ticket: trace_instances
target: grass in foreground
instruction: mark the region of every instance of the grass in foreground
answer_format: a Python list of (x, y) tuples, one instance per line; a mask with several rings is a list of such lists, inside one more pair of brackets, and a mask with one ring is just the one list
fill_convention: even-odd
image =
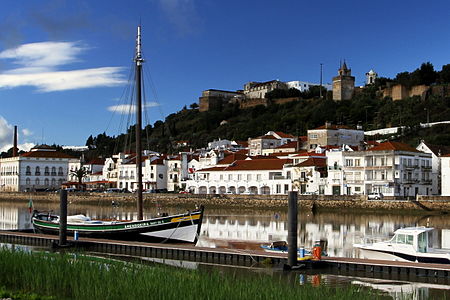
[(53, 296), (57, 299), (274, 299), (278, 298), (287, 299), (356, 299), (361, 300), (379, 298), (376, 294), (354, 288), (337, 289), (326, 287), (299, 286), (276, 281), (271, 277), (266, 275), (256, 276), (246, 279), (241, 276), (237, 279), (227, 274), (180, 269), (164, 266), (150, 266), (111, 261), (100, 261), (93, 260), (86, 256), (71, 256), (66, 254), (28, 253), (0, 248), (0, 286), (6, 286), (9, 290), (13, 290), (42, 295)]

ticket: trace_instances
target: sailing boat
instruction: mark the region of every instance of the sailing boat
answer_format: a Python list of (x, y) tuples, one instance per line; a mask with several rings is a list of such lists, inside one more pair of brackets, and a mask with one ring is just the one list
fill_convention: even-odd
[[(137, 27), (136, 54), (134, 59), (136, 74), (136, 151), (137, 155), (136, 159), (137, 177), (137, 221), (125, 221), (93, 220), (83, 215), (67, 216), (67, 229), (68, 235), (77, 235), (89, 237), (128, 240), (159, 242), (173, 242), (196, 243), (200, 232), (204, 210), (202, 206), (192, 211), (180, 214), (170, 215), (165, 214), (154, 218), (143, 220), (143, 194), (142, 171), (142, 152), (141, 139), (142, 117), (142, 65), (144, 61), (142, 57), (141, 46), (141, 26)], [(35, 229), (39, 232), (53, 234), (58, 234), (59, 230), (59, 216), (46, 212), (35, 212), (32, 218), (32, 222)]]

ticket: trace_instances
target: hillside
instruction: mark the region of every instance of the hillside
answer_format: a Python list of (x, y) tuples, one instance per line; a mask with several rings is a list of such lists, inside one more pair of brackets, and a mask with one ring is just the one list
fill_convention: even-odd
[[(367, 88), (360, 94), (350, 101), (335, 101), (316, 98), (287, 103), (282, 105), (273, 104), (266, 107), (259, 106), (248, 109), (240, 109), (235, 105), (228, 105), (220, 111), (200, 112), (196, 109), (184, 109), (167, 117), (164, 122), (158, 121), (152, 126), (147, 126), (143, 132), (143, 137), (146, 141), (143, 145), (154, 151), (174, 153), (180, 150), (175, 148), (175, 141), (189, 141), (192, 149), (205, 147), (207, 143), (215, 139), (246, 140), (250, 137), (260, 136), (271, 130), (281, 131), (295, 135), (306, 135), (307, 130), (323, 125), (327, 121), (354, 127), (358, 124), (362, 125), (364, 130), (396, 126), (409, 126), (410, 128), (402, 140), (414, 146), (422, 139), (437, 144), (450, 145), (450, 126), (442, 125), (431, 128), (423, 129), (419, 128), (419, 123), (443, 121), (450, 120), (450, 98), (431, 96), (424, 100), (414, 97), (399, 101), (393, 101), (389, 99), (377, 99), (374, 88)], [(94, 148), (90, 155), (109, 155), (114, 152), (133, 149), (134, 131), (132, 127), (128, 130), (129, 138), (124, 135), (114, 138), (101, 134), (96, 137), (89, 137), (87, 145)]]

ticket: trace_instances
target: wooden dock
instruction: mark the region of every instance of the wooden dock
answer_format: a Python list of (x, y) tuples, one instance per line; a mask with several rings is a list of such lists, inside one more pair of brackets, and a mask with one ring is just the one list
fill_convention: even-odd
[[(281, 266), (287, 263), (287, 253), (271, 253), (263, 251), (219, 248), (208, 248), (182, 244), (161, 244), (86, 238), (81, 238), (77, 241), (67, 240), (75, 249), (108, 254), (125, 255), (140, 257), (148, 257), (221, 264), (240, 266), (253, 266), (260, 263), (268, 263)], [(370, 273), (374, 275), (378, 273), (397, 275), (403, 274), (408, 276), (449, 278), (450, 272), (450, 265), (373, 260), (353, 258), (324, 257), (319, 261), (309, 261), (305, 263), (307, 268), (326, 268), (341, 271), (350, 271)], [(5, 243), (45, 247), (54, 247), (58, 242), (58, 236), (12, 231), (0, 231), (0, 243)]]

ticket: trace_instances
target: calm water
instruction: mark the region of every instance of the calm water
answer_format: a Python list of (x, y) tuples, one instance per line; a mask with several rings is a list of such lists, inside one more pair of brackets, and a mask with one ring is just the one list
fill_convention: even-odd
[[(359, 243), (364, 235), (375, 235), (387, 240), (393, 233), (399, 227), (427, 225), (436, 229), (432, 237), (433, 247), (444, 248), (450, 248), (450, 221), (448, 216), (444, 215), (429, 216), (421, 215), (378, 213), (354, 213), (337, 211), (312, 213), (301, 211), (299, 215), (299, 246), (310, 248), (317, 239), (327, 240), (328, 246), (327, 251), (330, 256), (349, 257), (359, 257), (359, 252), (352, 248), (352, 243)], [(279, 240), (287, 240), (287, 208), (276, 210), (235, 209), (210, 209), (206, 207), (204, 220), (198, 246), (207, 247), (221, 247), (234, 248), (238, 251), (244, 251), (248, 249), (259, 249), (259, 244)], [(407, 299), (450, 299), (450, 281), (444, 279), (424, 278), (417, 282), (412, 282), (407, 278), (366, 278), (367, 274), (341, 274), (285, 273), (279, 270), (274, 270), (269, 268), (262, 271), (272, 273), (276, 276), (284, 276), (297, 284), (326, 285), (347, 285), (351, 284), (375, 289), (396, 299), (400, 299), (402, 291), (403, 296), (408, 295)], [(4, 203), (0, 204), (0, 229), (18, 229), (31, 228), (29, 212), (25, 203)], [(69, 214), (76, 214), (81, 213), (94, 218), (113, 218), (130, 220), (136, 218), (133, 207), (114, 207), (69, 205)], [(197, 263), (169, 261), (164, 262), (191, 268), (208, 268)], [(170, 207), (159, 210), (171, 213), (187, 211), (187, 207)], [(146, 207), (145, 217), (150, 217), (158, 212), (158, 207)], [(46, 204), (35, 208), (40, 210), (53, 209), (56, 213), (59, 208), (55, 205)]]

